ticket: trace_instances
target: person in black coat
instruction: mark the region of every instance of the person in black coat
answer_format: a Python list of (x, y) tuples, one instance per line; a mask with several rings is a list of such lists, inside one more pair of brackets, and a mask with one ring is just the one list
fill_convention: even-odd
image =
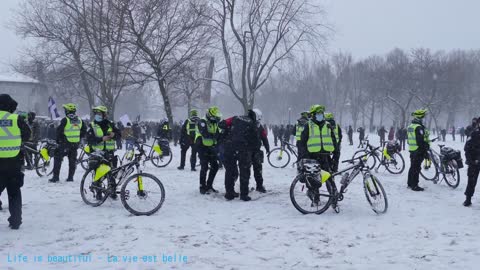
[(349, 144), (352, 145), (353, 145), (353, 129), (351, 125), (350, 125), (348, 129), (348, 132), (347, 132), (349, 140)]
[[(24, 175), (22, 171), (23, 162), (24, 158), (20, 151), (17, 155), (12, 157), (0, 157), (0, 194), (6, 189), (8, 194), (9, 210), (10, 216), (8, 219), (10, 229), (18, 229), (22, 223), (22, 203), (21, 188), (24, 182)], [(15, 127), (14, 122), (9, 118), (16, 115), (12, 113), (16, 110), (18, 103), (7, 94), (0, 94), (0, 113), (2, 113), (2, 121), (0, 121), (0, 128), (4, 129), (7, 128)], [(20, 117), (16, 116), (17, 121), (16, 125), (20, 131), (20, 136), (21, 142), (27, 142), (31, 135), (30, 129), (25, 121)], [(4, 136), (0, 136), (0, 149), (5, 149), (2, 147), (6, 144), (10, 144), (6, 141), (10, 138), (4, 138)], [(11, 152), (11, 149), (6, 150)]]
[(270, 151), (270, 148), (266, 129), (261, 125), (262, 113), (259, 109), (253, 109), (253, 113), (254, 111), (256, 116), (257, 132), (257, 139), (255, 140), (256, 146), (255, 144), (255, 149), (252, 153), (252, 162), (254, 177), (256, 184), (256, 191), (263, 193), (267, 192), (264, 186), (264, 182), (262, 169), (262, 165), (264, 161), (264, 154), (261, 148), (262, 144), (265, 148), (267, 155)]
[(480, 130), (476, 127), (471, 133), (469, 138), (465, 144), (464, 151), (465, 151), (466, 163), (468, 165), (468, 169), (467, 173), (468, 177), (468, 181), (466, 189), (464, 195), (465, 193), (466, 198), (463, 205), (467, 207), (471, 205), (471, 198), (473, 197), (478, 178), (480, 171)]
[(249, 184), (250, 172), (252, 164), (252, 155), (258, 148), (259, 142), (258, 131), (256, 122), (257, 116), (253, 110), (249, 110), (248, 115), (231, 117), (232, 118), (225, 119), (225, 128), (229, 137), (225, 141), (225, 187), (226, 191), (225, 198), (230, 201), (239, 195), (234, 190), (235, 179), (237, 168), (237, 160), (240, 182), (240, 199), (244, 201), (248, 201), (252, 199), (248, 196), (249, 190)]

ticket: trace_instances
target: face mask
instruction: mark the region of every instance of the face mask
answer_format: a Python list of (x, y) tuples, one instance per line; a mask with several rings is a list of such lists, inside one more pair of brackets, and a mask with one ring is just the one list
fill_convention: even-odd
[(96, 120), (94, 121), (101, 122), (103, 119), (104, 118), (100, 115), (95, 115), (94, 119)]
[(324, 115), (322, 114), (316, 114), (315, 117), (316, 120), (319, 121), (323, 121), (324, 117)]

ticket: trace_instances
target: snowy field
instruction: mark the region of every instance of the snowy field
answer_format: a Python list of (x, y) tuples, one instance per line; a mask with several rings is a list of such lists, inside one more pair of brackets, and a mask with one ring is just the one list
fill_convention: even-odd
[[(424, 192), (411, 192), (406, 187), (409, 160), (407, 151), (403, 153), (407, 163), (403, 175), (393, 176), (383, 170), (376, 173), (388, 193), (389, 209), (385, 215), (377, 216), (368, 206), (358, 177), (352, 184), (344, 200), (340, 203), (341, 211), (338, 215), (331, 208), (321, 215), (302, 215), (291, 205), (288, 188), (296, 173), (295, 168), (275, 169), (264, 163), (265, 185), (270, 194), (250, 202), (224, 200), (224, 170), (219, 171), (214, 186), (222, 193), (215, 195), (200, 195), (198, 191), (198, 172), (178, 171), (180, 149), (174, 148), (174, 161), (166, 168), (158, 169), (149, 164), (144, 169), (160, 178), (166, 188), (166, 201), (158, 213), (148, 217), (134, 217), (125, 210), (120, 201), (107, 200), (104, 205), (94, 208), (84, 204), (79, 193), (79, 184), (84, 171), (79, 165), (73, 184), (65, 182), (67, 171), (67, 159), (63, 164), (61, 182), (57, 184), (48, 183), (46, 178), (40, 178), (33, 172), (27, 172), (23, 189), (23, 224), (18, 232), (10, 230), (7, 225), (8, 211), (4, 209), (0, 214), (0, 269), (223, 269), (480, 269), (480, 201), (475, 197), (471, 208), (462, 207), (466, 182), (466, 168), (462, 169), (460, 186), (454, 191), (444, 183), (437, 185), (421, 180), (420, 185), (427, 188)], [(90, 254), (90, 262), (48, 263), (48, 256), (74, 256)], [(342, 159), (350, 158), (357, 149), (344, 143), (342, 150)], [(463, 143), (447, 141), (447, 145), (463, 151)], [(371, 135), (374, 146), (378, 144), (377, 136)], [(35, 262), (35, 256), (44, 258), (42, 262)], [(6, 194), (2, 194), (2, 200), (6, 206)], [(252, 191), (252, 197), (259, 197), (258, 193)]]

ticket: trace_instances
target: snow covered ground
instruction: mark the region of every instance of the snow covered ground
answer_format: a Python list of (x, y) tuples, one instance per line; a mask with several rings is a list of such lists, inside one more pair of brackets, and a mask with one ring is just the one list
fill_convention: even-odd
[[(354, 181), (341, 205), (341, 211), (338, 215), (330, 209), (322, 215), (302, 215), (292, 205), (289, 198), (289, 186), (296, 172), (295, 168), (275, 169), (264, 163), (265, 186), (269, 191), (269, 195), (250, 202), (236, 200), (228, 202), (223, 199), (224, 170), (219, 172), (214, 186), (223, 193), (216, 195), (201, 196), (198, 191), (198, 173), (177, 170), (180, 148), (174, 148), (174, 161), (166, 168), (158, 169), (149, 164), (144, 170), (158, 175), (166, 189), (166, 202), (157, 214), (147, 217), (134, 217), (125, 210), (120, 201), (107, 200), (105, 204), (96, 208), (84, 205), (79, 193), (79, 184), (84, 171), (79, 167), (73, 183), (61, 182), (57, 184), (48, 183), (46, 178), (38, 178), (34, 172), (27, 172), (23, 194), (23, 224), (20, 230), (12, 231), (7, 226), (8, 210), (0, 211), (0, 269), (250, 269), (477, 269), (480, 262), (480, 245), (478, 238), (480, 231), (480, 202), (475, 196), (472, 208), (461, 207), (466, 183), (466, 169), (461, 169), (461, 185), (454, 191), (444, 184), (437, 185), (421, 180), (420, 185), (426, 187), (425, 192), (413, 192), (406, 189), (409, 160), (407, 152), (403, 153), (408, 164), (402, 176), (394, 176), (382, 171), (377, 174), (388, 194), (389, 210), (385, 215), (376, 216), (367, 204), (360, 181)], [(88, 262), (48, 262), (49, 256), (66, 256), (90, 255)], [(356, 149), (344, 143), (342, 159), (351, 157)], [(463, 142), (446, 142), (455, 149), (463, 149)], [(61, 174), (66, 176), (67, 164), (65, 159)], [(2, 200), (6, 205), (6, 194), (2, 194)], [(41, 255), (44, 261), (37, 262)], [(373, 144), (379, 143), (373, 138)]]

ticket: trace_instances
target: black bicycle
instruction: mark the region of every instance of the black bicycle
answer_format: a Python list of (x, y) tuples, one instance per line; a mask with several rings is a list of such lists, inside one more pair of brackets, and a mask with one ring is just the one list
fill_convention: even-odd
[(77, 160), (77, 165), (80, 164), (83, 169), (87, 170), (88, 168), (89, 155), (90, 151), (90, 147), (87, 145), (80, 145), (79, 150), (80, 148), (80, 151)]
[[(123, 156), (121, 160), (123, 162), (127, 162), (133, 160), (136, 153), (135, 148), (139, 151), (142, 146), (142, 151), (138, 152), (143, 155), (143, 164), (144, 166), (146, 161), (151, 161), (152, 164), (157, 167), (166, 167), (172, 161), (173, 155), (171, 150), (168, 145), (168, 141), (163, 139), (159, 137), (154, 137), (154, 140), (151, 146), (144, 143), (140, 140), (137, 140), (134, 144), (134, 148), (126, 151)], [(144, 150), (143, 152), (143, 147), (146, 147), (150, 149), (148, 155)], [(159, 144), (155, 143), (159, 140)]]
[[(292, 182), (290, 189), (290, 198), (295, 208), (303, 214), (322, 214), (331, 206), (337, 214), (340, 210), (338, 205), (338, 201), (342, 201), (349, 185), (357, 175), (362, 174), (364, 191), (367, 201), (374, 212), (378, 214), (386, 213), (388, 206), (388, 201), (386, 192), (377, 177), (372, 174), (369, 167), (364, 161), (364, 155), (353, 159), (342, 161), (342, 163), (351, 163), (351, 166), (341, 171), (331, 174), (329, 172), (321, 170), (319, 162), (315, 160), (307, 159), (302, 159), (299, 163), (299, 173)], [(335, 176), (342, 174), (341, 185), (340, 191), (335, 187), (334, 180)], [(347, 171), (353, 170), (350, 174)]]
[[(446, 184), (452, 188), (458, 188), (460, 181), (460, 176), (459, 169), (463, 167), (463, 162), (461, 156), (460, 151), (455, 150), (445, 146), (439, 143), (440, 153), (437, 152), (431, 148), (428, 152), (428, 157), (424, 161), (421, 168), (420, 175), (426, 180), (431, 181), (435, 184), (439, 184), (444, 179)], [(436, 139), (430, 140), (433, 142), (439, 139), (435, 138)]]
[[(384, 166), (386, 170), (393, 174), (400, 174), (404, 171), (405, 167), (405, 162), (403, 157), (400, 152), (400, 145), (396, 142), (390, 142), (379, 147), (375, 147), (370, 144), (368, 139), (364, 140), (365, 145), (365, 149), (362, 149), (355, 152), (352, 158), (355, 159), (360, 156), (364, 156), (365, 162), (371, 170), (375, 169), (376, 173), (381, 166)], [(378, 161), (378, 166), (376, 166)]]
[[(135, 154), (135, 158), (131, 161), (117, 168), (112, 169), (109, 160), (106, 159), (103, 152), (95, 152), (90, 155), (89, 168), (83, 176), (80, 187), (80, 191), (82, 199), (86, 204), (96, 207), (102, 205), (108, 197), (112, 197), (112, 195), (120, 194), (121, 201), (124, 207), (131, 213), (135, 215), (152, 215), (160, 209), (165, 199), (165, 191), (162, 182), (154, 175), (142, 172), (140, 162), (144, 153)], [(136, 173), (132, 175), (135, 169)]]
[(296, 146), (286, 141), (281, 141), (281, 146), (276, 148), (272, 149), (268, 155), (268, 161), (271, 166), (275, 168), (284, 168), (290, 163), (291, 157), (290, 155), (293, 155), (296, 159), (298, 156)]
[(54, 163), (53, 158), (55, 150), (57, 147), (56, 141), (45, 139), (40, 141), (39, 140), (40, 144), (37, 151), (37, 145), (33, 143), (26, 142), (22, 145), (21, 150), (24, 156), (25, 161), (26, 165), (24, 168), (28, 170), (36, 170), (37, 175), (41, 177), (51, 175), (53, 172), (53, 165)]

